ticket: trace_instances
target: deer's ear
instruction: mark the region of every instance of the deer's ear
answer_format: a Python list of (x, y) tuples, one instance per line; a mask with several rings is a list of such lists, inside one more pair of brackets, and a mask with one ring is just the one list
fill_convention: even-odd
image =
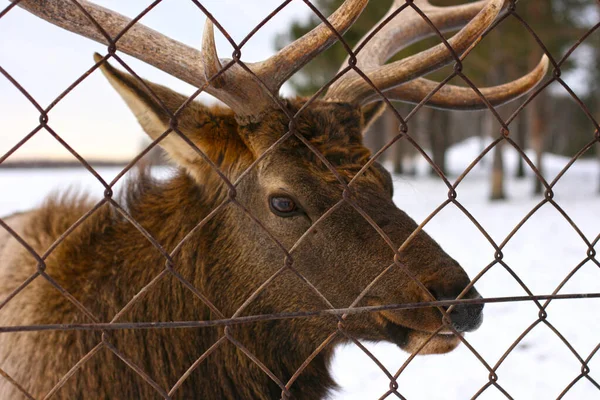
[(386, 105), (382, 100), (377, 102), (369, 103), (361, 108), (362, 118), (362, 127), (363, 133), (370, 127), (372, 123), (378, 119), (382, 114), (385, 109)]
[[(188, 138), (217, 165), (226, 172), (235, 172), (231, 170), (252, 163), (252, 154), (239, 136), (237, 123), (233, 112), (227, 108), (216, 106), (209, 108), (193, 100), (177, 114), (176, 123), (177, 130)], [(160, 85), (144, 80), (145, 86), (137, 78), (113, 67), (105, 61), (100, 68), (111, 84), (126, 102), (147, 134), (154, 140), (169, 129), (171, 125), (171, 116), (187, 101), (187, 97)], [(172, 131), (159, 143), (176, 163), (184, 167), (194, 176), (201, 173), (203, 164), (206, 164), (201, 155), (176, 132)], [(96, 53), (93, 58), (98, 62), (102, 57)]]

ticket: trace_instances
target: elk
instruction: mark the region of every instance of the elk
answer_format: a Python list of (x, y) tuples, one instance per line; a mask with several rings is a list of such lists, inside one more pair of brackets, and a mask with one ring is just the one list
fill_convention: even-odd
[[(0, 398), (129, 399), (178, 398), (225, 399), (323, 399), (336, 386), (328, 370), (335, 344), (359, 340), (386, 341), (418, 354), (446, 353), (460, 345), (463, 333), (475, 330), (482, 321), (482, 304), (458, 305), (449, 311), (437, 306), (350, 314), (343, 320), (331, 314), (281, 320), (261, 320), (241, 324), (159, 329), (108, 329), (107, 323), (128, 322), (211, 321), (244, 316), (479, 297), (463, 268), (392, 201), (392, 178), (362, 144), (362, 133), (384, 107), (380, 97), (448, 109), (485, 109), (486, 104), (472, 88), (447, 85), (429, 97), (438, 84), (423, 76), (466, 55), (503, 11), (504, 0), (487, 0), (454, 7), (435, 7), (425, 0), (395, 1), (381, 26), (374, 28), (340, 71), (344, 72), (321, 97), (282, 99), (277, 91), (291, 75), (332, 44), (346, 31), (358, 17), (369, 0), (347, 0), (321, 25), (261, 63), (242, 63), (238, 54), (223, 60), (216, 55), (213, 20), (206, 18), (201, 52), (186, 46), (111, 11), (85, 1), (53, 0), (24, 0), (17, 5), (61, 27), (108, 45), (107, 56), (95, 55), (96, 64), (131, 109), (148, 135), (165, 149), (179, 169), (171, 179), (160, 181), (143, 172), (129, 182), (121, 197), (108, 192), (100, 203), (82, 195), (56, 195), (37, 209), (0, 219), (0, 328)], [(108, 64), (108, 59), (120, 60), (117, 50), (130, 54), (213, 95), (227, 105), (209, 107)], [(490, 104), (499, 105), (527, 93), (541, 81), (548, 67), (544, 57), (536, 68), (516, 81), (480, 90)], [(441, 32), (459, 31), (447, 41), (453, 52), (443, 43), (405, 59), (385, 64), (399, 50), (435, 32), (421, 13)], [(39, 329), (8, 331), (7, 326), (76, 325), (104, 322), (104, 329)]]

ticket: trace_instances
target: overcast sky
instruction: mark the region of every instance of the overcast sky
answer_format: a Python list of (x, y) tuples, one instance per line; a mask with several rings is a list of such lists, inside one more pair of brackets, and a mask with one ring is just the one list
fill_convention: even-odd
[[(88, 69), (93, 65), (92, 52), (106, 53), (104, 46), (50, 24), (16, 7), (0, 19), (0, 65), (20, 83), (44, 108)], [(49, 114), (49, 125), (83, 156), (93, 158), (130, 159), (140, 149), (143, 133), (133, 116), (98, 69), (67, 96)], [(190, 0), (165, 0), (140, 21), (146, 25), (188, 45), (199, 47), (205, 19), (204, 15)], [(0, 156), (5, 153), (38, 124), (39, 114), (31, 104), (4, 76), (0, 75)], [(202, 0), (202, 4), (215, 16), (236, 41), (239, 41), (284, 0)], [(243, 49), (243, 61), (258, 61), (274, 54), (274, 38), (277, 33), (286, 32), (291, 21), (306, 19), (311, 11), (302, 1), (293, 1), (259, 31)], [(8, 161), (27, 158), (73, 158), (47, 132), (41, 131), (11, 157)], [(193, 94), (194, 88), (128, 56), (122, 55), (130, 66), (143, 77), (169, 86), (182, 93)], [(151, 2), (150, 0), (93, 0), (98, 4), (133, 18)], [(218, 32), (216, 38), (219, 55), (229, 58), (233, 49)], [(0, 10), (9, 5), (8, 0), (0, 0)]]

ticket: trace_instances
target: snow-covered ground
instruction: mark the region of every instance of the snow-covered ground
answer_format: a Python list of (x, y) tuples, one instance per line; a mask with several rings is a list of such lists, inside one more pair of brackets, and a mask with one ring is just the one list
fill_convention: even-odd
[[(550, 294), (571, 270), (586, 258), (587, 245), (559, 212), (547, 203), (527, 221), (503, 249), (504, 260), (535, 294)], [(553, 331), (540, 323), (519, 344), (497, 369), (498, 383), (515, 399), (554, 399), (580, 373), (581, 364)], [(464, 345), (448, 355), (417, 357), (399, 377), (399, 392), (408, 399), (442, 400), (469, 399), (488, 381), (488, 371)], [(457, 199), (482, 225), (496, 243), (501, 243), (517, 224), (542, 200), (542, 196), (532, 197), (531, 176), (524, 180), (507, 179), (508, 201), (493, 203), (488, 202), (489, 183), (487, 178), (491, 157), (486, 156), (485, 165), (476, 167), (457, 188)], [(0, 170), (0, 216), (34, 207), (50, 191), (71, 186), (82, 188), (100, 197), (105, 190), (86, 170)], [(597, 160), (578, 160), (556, 185), (554, 198), (591, 243), (600, 233), (599, 167)], [(426, 230), (473, 276), (494, 260), (494, 250), (469, 219), (455, 206), (449, 205), (427, 224)], [(484, 324), (478, 331), (467, 335), (467, 339), (490, 365), (494, 366), (517, 337), (538, 318), (538, 308), (531, 302), (486, 304)], [(554, 300), (548, 308), (548, 320), (572, 345), (581, 358), (585, 359), (600, 341), (600, 299)], [(377, 399), (388, 389), (389, 381), (377, 366), (354, 344), (338, 349), (332, 368), (342, 390), (332, 394), (332, 399)], [(421, 221), (446, 199), (448, 190), (441, 180), (425, 175), (426, 165), (421, 162), (419, 176), (413, 178), (395, 177), (395, 202), (417, 221)], [(496, 265), (478, 281), (477, 289), (486, 297), (518, 296), (527, 294), (502, 266)], [(588, 261), (559, 293), (600, 292), (600, 268)], [(469, 140), (453, 148), (449, 154), (449, 168), (452, 176), (456, 177), (481, 150), (478, 140)], [(390, 344), (366, 344), (370, 351), (393, 373), (404, 363), (408, 355)], [(600, 391), (584, 378), (574, 386), (564, 399), (600, 399)], [(547, 179), (551, 180), (567, 163), (568, 159), (549, 155), (545, 159)], [(590, 376), (600, 383), (600, 355), (590, 361)], [(502, 399), (506, 397), (491, 386), (479, 399)], [(99, 171), (105, 179), (110, 180), (119, 172), (114, 168), (103, 168)], [(516, 153), (506, 148), (505, 160), (509, 168), (515, 164)]]
[[(504, 248), (504, 260), (519, 276), (534, 294), (550, 294), (576, 265), (586, 258), (587, 245), (554, 207), (547, 203), (527, 221)], [(514, 399), (555, 399), (566, 386), (580, 374), (581, 364), (573, 354), (547, 326), (540, 324), (527, 335), (497, 370), (498, 382)], [(408, 399), (442, 400), (469, 399), (489, 380), (487, 371), (466, 346), (445, 355), (424, 356), (414, 359), (399, 378), (399, 391)], [(491, 155), (487, 155), (485, 166), (476, 168), (457, 188), (457, 199), (481, 224), (496, 243), (501, 243), (518, 223), (542, 200), (542, 196), (532, 197), (532, 176), (522, 181), (509, 179), (506, 186), (508, 201), (493, 203), (488, 201), (489, 185), (487, 167), (491, 166)], [(599, 165), (597, 160), (578, 160), (556, 185), (554, 199), (572, 219), (589, 241), (593, 241), (600, 233)], [(466, 270), (472, 278), (494, 259), (494, 250), (487, 240), (457, 207), (450, 205), (433, 218), (425, 228)], [(494, 366), (520, 334), (538, 318), (538, 309), (532, 302), (486, 304), (484, 325), (477, 331), (465, 337), (490, 365)], [(600, 342), (599, 298), (582, 300), (554, 300), (548, 307), (548, 320), (568, 340), (584, 360)], [(346, 400), (376, 399), (388, 389), (389, 380), (361, 350), (352, 345), (338, 351), (333, 366), (336, 378), (344, 389), (333, 398)], [(447, 189), (440, 179), (420, 176), (415, 178), (397, 177), (395, 184), (395, 202), (420, 222), (447, 198)], [(496, 264), (477, 284), (478, 290), (486, 297), (527, 295), (502, 266)], [(588, 261), (559, 293), (600, 292), (600, 268)], [(481, 150), (478, 140), (470, 140), (450, 150), (448, 164), (453, 177), (461, 173)], [(369, 350), (394, 374), (408, 357), (391, 344), (368, 345)], [(600, 391), (586, 379), (582, 379), (566, 394), (565, 399), (600, 399)], [(552, 180), (569, 160), (565, 158), (549, 155), (545, 159), (547, 180)], [(600, 355), (590, 361), (590, 375), (600, 383)], [(479, 399), (506, 399), (496, 388), (490, 387)], [(517, 153), (506, 147), (505, 158), (507, 167), (514, 167)], [(426, 170), (426, 163), (420, 162), (420, 171)]]

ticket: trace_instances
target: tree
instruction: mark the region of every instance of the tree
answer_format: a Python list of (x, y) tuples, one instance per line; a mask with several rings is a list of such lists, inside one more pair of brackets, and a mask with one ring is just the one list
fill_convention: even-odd
[[(528, 120), (525, 115), (521, 114), (522, 115), (517, 116), (516, 127), (516, 134), (514, 139), (516, 144), (521, 148), (525, 149), (527, 144), (526, 141), (526, 134), (529, 129)], [(515, 170), (515, 177), (519, 179), (524, 178), (526, 174), (525, 171), (525, 165), (524, 161), (522, 157), (517, 157), (517, 166)]]
[[(431, 148), (431, 152), (432, 160), (446, 176), (447, 172), (446, 153), (450, 143), (449, 137), (450, 113), (444, 110), (426, 109), (430, 116), (429, 120), (430, 122), (428, 132), (429, 139), (428, 141)], [(434, 169), (430, 169), (430, 175), (437, 175), (437, 173)]]
[[(588, 95), (584, 102), (589, 106), (589, 108), (597, 123), (600, 123), (600, 36), (597, 30), (595, 33), (588, 37), (587, 42), (588, 49), (592, 52), (592, 58), (588, 70), (587, 78), (588, 76), (587, 86), (589, 89)], [(600, 171), (600, 132), (594, 129), (594, 133), (596, 140), (595, 146), (599, 164), (599, 173)], [(590, 7), (590, 11), (595, 12), (596, 15), (600, 15), (600, 4), (597, 3)], [(600, 172), (598, 175), (598, 191), (600, 194)]]
[[(342, 43), (336, 43), (309, 63), (296, 75), (288, 81), (299, 96), (310, 96), (332, 79), (348, 55)], [(379, 0), (369, 2), (362, 14), (343, 36), (348, 45), (353, 48), (368, 31), (380, 20), (390, 7), (392, 0)], [(289, 31), (278, 35), (275, 41), (277, 48), (281, 48), (308, 32), (322, 22), (316, 14), (312, 13), (308, 20), (301, 22), (296, 22), (292, 24)], [(323, 15), (328, 16), (336, 10), (345, 0), (317, 0), (312, 2), (320, 11)]]
[[(531, 1), (517, 7), (517, 11), (531, 28), (536, 33), (548, 50), (555, 58), (560, 59), (567, 49), (587, 30), (577, 22), (589, 6), (593, 4), (593, 0), (562, 0), (545, 3)], [(527, 123), (529, 131), (530, 144), (535, 153), (535, 164), (542, 176), (544, 176), (543, 154), (548, 128), (548, 106), (550, 94), (546, 91), (542, 91), (527, 107)], [(537, 55), (541, 54), (542, 50), (536, 39), (530, 33), (527, 40), (521, 40), (528, 55), (522, 58), (532, 67), (537, 63)], [(534, 175), (534, 194), (540, 194), (542, 190), (542, 183), (538, 177)], [(561, 68), (562, 74), (573, 67), (573, 60), (568, 60)]]
[[(487, 84), (499, 84), (516, 78), (525, 70), (533, 69), (544, 51), (535, 38), (524, 25), (522, 21), (532, 29), (550, 53), (556, 58), (560, 58), (565, 52), (585, 30), (577, 25), (576, 21), (593, 0), (561, 0), (548, 2), (533, 1), (516, 3), (516, 17), (509, 16), (488, 34), (489, 46), (484, 43), (475, 49), (474, 54), (468, 56), (468, 61), (473, 57), (475, 70), (468, 69), (469, 64), (465, 63), (467, 76), (477, 75), (487, 65), (492, 67), (488, 69)], [(548, 111), (549, 92), (544, 90), (514, 119), (509, 127), (510, 136), (521, 148), (525, 148), (526, 140), (525, 136), (529, 136), (529, 143), (536, 155), (534, 163), (543, 176), (543, 154), (548, 128), (547, 120), (551, 117)], [(501, 199), (506, 197), (503, 192), (504, 166), (501, 157), (501, 146), (494, 149), (494, 161), (492, 167), (490, 199)], [(541, 181), (534, 175), (534, 193), (539, 194), (542, 189)], [(516, 172), (520, 176), (524, 176), (524, 163), (520, 157)], [(564, 73), (573, 67), (572, 61), (568, 60), (560, 69)], [(515, 111), (516, 105), (505, 106), (507, 110)], [(509, 117), (510, 113), (502, 112), (503, 118)], [(498, 137), (499, 132), (493, 132), (492, 137)]]
[[(543, 51), (518, 18), (509, 16), (490, 33), (464, 60), (463, 73), (479, 87), (499, 84), (515, 78), (534, 67)], [(587, 8), (594, 4), (593, 0), (552, 0), (548, 2), (531, 1), (515, 3), (517, 15), (533, 29), (553, 56), (559, 58), (564, 52), (585, 30), (576, 23)], [(343, 46), (339, 42), (310, 63), (291, 80), (291, 85), (300, 96), (313, 93), (333, 78), (347, 54)], [(539, 98), (526, 107), (528, 118), (522, 114), (511, 123), (511, 136), (520, 146), (525, 144), (525, 129), (536, 152), (536, 165), (541, 169), (545, 138), (544, 111), (540, 104), (546, 94), (544, 90)], [(359, 19), (343, 37), (353, 47), (389, 9), (392, 0), (377, 0), (369, 3)], [(443, 113), (435, 113), (435, 125), (446, 127), (428, 130), (435, 133), (429, 140), (435, 160), (443, 164), (445, 148), (450, 142), (447, 138), (439, 138), (450, 130), (436, 119), (443, 118)], [(314, 14), (307, 22), (293, 24), (289, 32), (278, 36), (276, 42), (279, 48), (307, 32), (322, 21)], [(398, 53), (394, 59), (401, 58), (441, 42), (439, 38), (433, 37), (412, 45)], [(344, 0), (314, 0), (315, 4), (324, 15), (330, 15)], [(497, 180), (492, 186), (499, 188), (503, 186), (503, 164), (498, 160), (491, 178)], [(445, 79), (451, 72), (451, 66), (430, 74), (432, 79)], [(441, 6), (461, 4), (465, 0), (437, 0), (435, 4)], [(562, 72), (567, 72), (573, 65), (568, 62), (561, 67)], [(521, 159), (519, 171), (524, 174), (523, 164)], [(497, 137), (501, 133), (497, 129), (491, 136)], [(479, 132), (475, 127), (473, 136)], [(542, 190), (540, 185), (536, 190)]]

